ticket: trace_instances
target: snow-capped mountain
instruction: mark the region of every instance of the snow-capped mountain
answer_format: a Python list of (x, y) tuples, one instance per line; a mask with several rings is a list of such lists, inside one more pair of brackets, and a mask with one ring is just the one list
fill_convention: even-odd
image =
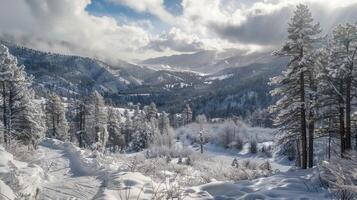
[(263, 52), (249, 53), (241, 50), (233, 49), (229, 49), (222, 51), (201, 51), (196, 53), (188, 54), (184, 54), (168, 56), (158, 57), (145, 60), (140, 62), (140, 64), (159, 70), (186, 70), (193, 71), (201, 73), (209, 74), (213, 74), (227, 68), (238, 67), (244, 66), (255, 63), (267, 63), (274, 62), (275, 58), (272, 56), (270, 51)]
[(140, 85), (145, 75), (156, 72), (152, 70), (122, 61), (116, 65), (111, 65), (99, 60), (85, 57), (64, 55), (48, 53), (22, 47), (6, 42), (1, 42), (8, 46), (12, 54), (17, 57), (18, 62), (25, 65), (27, 73), (32, 74), (35, 78), (35, 85), (43, 89), (55, 87), (63, 95), (74, 92), (85, 91), (98, 90), (104, 93), (116, 93), (122, 90), (126, 90), (132, 85)]

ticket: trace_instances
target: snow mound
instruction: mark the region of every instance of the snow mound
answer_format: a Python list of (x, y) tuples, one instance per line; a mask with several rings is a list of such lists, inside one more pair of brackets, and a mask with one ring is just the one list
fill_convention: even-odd
[(125, 199), (129, 200), (146, 199), (152, 199), (156, 196), (161, 195), (162, 189), (162, 185), (156, 183), (149, 177), (137, 172), (119, 172), (111, 174), (111, 179), (109, 179), (106, 187), (103, 192), (101, 197), (97, 199), (105, 200), (116, 199)]
[[(1, 184), (0, 182), (1, 187), (0, 188), (1, 194), (7, 194), (6, 196), (11, 199), (11, 196), (14, 195), (21, 199), (35, 199), (40, 189), (40, 186), (43, 181), (45, 174), (42, 168), (36, 165), (23, 162), (15, 160), (12, 154), (8, 152), (0, 145), (0, 178)], [(16, 191), (16, 195), (12, 192), (12, 191)]]
[(1, 180), (0, 181), (0, 199), (13, 200), (17, 197), (16, 196), (10, 187), (7, 185)]
[(84, 176), (97, 175), (101, 170), (102, 166), (98, 159), (100, 155), (98, 154), (94, 154), (81, 149), (73, 144), (74, 143), (67, 142), (63, 142), (56, 139), (46, 138), (42, 141), (41, 145), (51, 148), (56, 149), (62, 150), (66, 155), (69, 159), (71, 164), (72, 173), (79, 176)]

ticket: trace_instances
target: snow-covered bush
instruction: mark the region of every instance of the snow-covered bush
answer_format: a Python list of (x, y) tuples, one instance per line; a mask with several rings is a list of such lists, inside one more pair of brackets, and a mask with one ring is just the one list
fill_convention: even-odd
[[(249, 143), (251, 140), (251, 138), (255, 138), (255, 143), (260, 143), (264, 142), (271, 141), (273, 137), (273, 129), (262, 128), (250, 127), (243, 123), (244, 122), (229, 120), (227, 120), (222, 123), (204, 123), (203, 126), (205, 131), (204, 138), (205, 143), (209, 142), (210, 143), (227, 148), (242, 150), (245, 143)], [(176, 136), (183, 144), (190, 145), (197, 143), (199, 143), (200, 139), (199, 137), (200, 125), (196, 123), (192, 123), (185, 126), (181, 127), (176, 130)]]
[(180, 148), (177, 146), (167, 147), (169, 146), (153, 146), (146, 150), (146, 154), (147, 158), (164, 157), (168, 156), (172, 158), (185, 157), (186, 157), (192, 154), (192, 150), (185, 148)]
[(250, 153), (255, 154), (258, 152), (258, 145), (256, 140), (254, 139), (253, 138), (250, 142), (249, 151)]
[(273, 152), (273, 148), (272, 145), (268, 145), (262, 144), (261, 148), (257, 151), (259, 151), (258, 153), (263, 156), (267, 157), (271, 158), (269, 157), (272, 157)]
[(352, 151), (348, 154), (346, 154), (346, 160), (338, 157), (334, 157), (329, 161), (322, 161), (319, 166), (321, 182), (331, 190), (335, 195), (337, 199), (343, 199), (347, 200), (354, 199), (357, 195), (357, 173), (356, 169), (357, 163), (357, 151)]

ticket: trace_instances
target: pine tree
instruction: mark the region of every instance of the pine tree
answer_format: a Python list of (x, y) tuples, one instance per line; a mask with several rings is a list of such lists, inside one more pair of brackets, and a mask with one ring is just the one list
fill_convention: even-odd
[(146, 110), (147, 116), (147, 118), (150, 122), (150, 119), (157, 118), (157, 111), (158, 113), (156, 106), (154, 102), (152, 102), (147, 108), (147, 112)]
[(317, 56), (315, 64), (318, 72), (315, 78), (318, 83), (317, 91), (318, 95), (317, 101), (319, 112), (317, 117), (320, 125), (317, 131), (317, 137), (328, 137), (328, 157), (330, 157), (331, 151), (331, 141), (332, 137), (335, 137), (335, 133), (338, 133), (340, 128), (339, 125), (339, 96), (337, 91), (334, 85), (336, 84), (336, 80), (330, 76), (329, 67), (330, 60), (329, 59), (329, 47), (325, 47), (320, 49)]
[(133, 150), (138, 151), (148, 147), (149, 145), (149, 139), (151, 131), (151, 129), (148, 122), (147, 117), (143, 111), (141, 113), (140, 111), (137, 115), (133, 116), (132, 126), (131, 144)]
[(44, 137), (46, 129), (46, 120), (45, 122), (46, 117), (43, 110), (42, 105), (34, 101), (34, 94), (33, 90), (28, 90), (26, 97), (22, 101), (26, 108), (22, 110), (20, 114), (21, 115), (14, 123), (18, 128), (17, 134), (17, 138), (23, 141), (25, 145), (28, 145), (36, 150), (40, 140)]
[(166, 112), (162, 112), (160, 116), (159, 127), (161, 135), (162, 145), (170, 147), (172, 146), (172, 133), (173, 131), (171, 126), (170, 125), (170, 121), (167, 113)]
[(182, 117), (183, 125), (184, 125), (188, 124), (192, 122), (192, 111), (189, 105), (190, 104), (186, 104), (186, 105), (183, 111), (182, 112)]
[(46, 105), (46, 115), (47, 135), (48, 137), (52, 137), (63, 141), (68, 141), (69, 139), (69, 132), (68, 134), (69, 128), (68, 123), (65, 114), (65, 108), (60, 97), (55, 94), (50, 95), (50, 96)]
[(199, 124), (200, 128), (199, 132), (200, 148), (201, 154), (203, 154), (203, 150), (204, 138), (205, 131), (203, 126), (207, 121), (207, 119), (205, 115), (203, 114), (199, 115), (198, 115), (196, 119)]
[(91, 142), (93, 146), (94, 144), (96, 149), (104, 151), (106, 143), (108, 138), (107, 127), (107, 113), (105, 109), (105, 103), (103, 98), (99, 92), (95, 91), (90, 95), (89, 101), (87, 106), (88, 108), (88, 115), (86, 118), (87, 122), (86, 123), (87, 129), (86, 127), (86, 132), (88, 135), (90, 142)]
[[(10, 54), (8, 49), (5, 45), (0, 45), (0, 91), (2, 99), (2, 122), (4, 128), (3, 135), (4, 142), (9, 146), (12, 139), (19, 139), (26, 144), (35, 144), (40, 137), (42, 128), (41, 130), (40, 124), (36, 124), (34, 120), (36, 117), (36, 113), (32, 112), (34, 104), (34, 96), (30, 87), (31, 87), (33, 76), (28, 76), (24, 70), (25, 66), (21, 65), (19, 66), (15, 57)], [(34, 135), (34, 130), (38, 130), (38, 136)]]
[(280, 56), (286, 56), (290, 57), (290, 61), (287, 66), (287, 69), (279, 76), (272, 78), (271, 83), (279, 86), (271, 92), (272, 95), (277, 96), (282, 96), (275, 106), (270, 107), (273, 112), (277, 113), (277, 117), (275, 123), (283, 134), (280, 139), (281, 142), (285, 143), (296, 140), (300, 140), (301, 160), (301, 167), (305, 169), (307, 166), (307, 140), (306, 111), (307, 101), (306, 101), (308, 82), (308, 75), (310, 74), (308, 64), (308, 58), (311, 54), (313, 47), (313, 43), (317, 40), (317, 36), (320, 32), (319, 24), (314, 24), (310, 11), (306, 5), (298, 4), (294, 13), (294, 15), (291, 19), (288, 29), (288, 39), (281, 49), (275, 52), (274, 54)]
[(107, 111), (108, 113), (108, 119), (107, 128), (109, 136), (108, 137), (108, 142), (111, 147), (113, 152), (115, 152), (119, 147), (121, 151), (124, 149), (125, 145), (125, 140), (124, 136), (121, 131), (120, 122), (120, 116), (113, 107), (108, 107)]
[(131, 143), (132, 139), (133, 129), (133, 122), (130, 117), (128, 110), (125, 110), (124, 112), (124, 116), (125, 120), (124, 124), (122, 128), (122, 133), (124, 134), (125, 142), (127, 145)]
[[(331, 77), (339, 80), (338, 87), (339, 93), (340, 115), (341, 155), (347, 150), (351, 149), (351, 109), (352, 89), (352, 85), (356, 78), (356, 70), (354, 64), (357, 59), (357, 26), (349, 24), (339, 25), (334, 29), (333, 33), (332, 42), (330, 50), (330, 66), (329, 68)], [(343, 121), (345, 121), (345, 126)]]

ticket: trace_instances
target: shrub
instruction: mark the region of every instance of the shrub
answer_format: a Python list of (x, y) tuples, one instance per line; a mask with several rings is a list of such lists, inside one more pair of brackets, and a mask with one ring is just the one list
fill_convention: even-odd
[(257, 141), (255, 140), (251, 140), (250, 143), (249, 152), (255, 154), (258, 152), (257, 143)]
[(263, 145), (260, 151), (262, 155), (270, 158), (271, 156), (272, 158), (272, 146), (268, 145), (269, 146)]

